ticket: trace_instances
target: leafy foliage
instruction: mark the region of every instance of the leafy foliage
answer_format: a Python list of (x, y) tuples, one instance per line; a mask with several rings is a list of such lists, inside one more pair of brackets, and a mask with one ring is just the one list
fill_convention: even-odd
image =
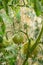
[[(20, 0), (0, 0), (0, 44), (1, 42), (0, 49), (0, 61), (1, 65), (5, 64), (6, 65), (6, 64), (9, 65), (16, 65), (18, 54), (19, 56), (19, 52), (21, 55), (20, 51), (21, 53), (21, 48), (22, 50), (23, 51), (26, 58), (25, 57), (22, 65), (28, 65), (28, 62), (27, 61), (30, 56), (31, 58), (34, 57), (35, 52), (37, 52), (36, 55), (38, 53), (37, 50), (38, 49), (37, 46), (39, 43), (41, 36), (43, 33), (43, 19), (42, 22), (42, 27), (40, 32), (38, 27), (37, 29), (36, 27), (35, 34), (35, 38), (36, 36), (35, 41), (33, 40), (35, 39), (32, 39), (34, 42), (32, 44), (31, 39), (29, 36), (28, 33), (28, 29), (26, 29), (30, 27), (25, 23), (25, 24), (21, 22), (20, 9), (22, 7), (27, 7), (34, 10), (36, 14), (36, 16), (39, 16), (43, 14), (43, 0), (26, 0), (26, 1), (25, 3), (25, 0), (23, 0), (23, 6), (21, 2), (20, 4)], [(13, 30), (12, 31), (10, 30), (7, 31), (7, 34), (10, 33), (10, 36), (12, 32), (12, 36), (9, 40), (9, 37), (7, 40), (6, 29), (7, 27), (11, 28), (11, 26)], [(10, 7), (12, 11), (14, 15), (12, 18), (9, 14), (9, 11)], [(24, 43), (28, 41), (28, 43), (24, 44)], [(38, 60), (39, 62), (41, 61), (39, 60)], [(23, 36), (22, 35), (23, 32)], [(24, 36), (24, 38), (22, 37)], [(4, 48), (3, 46), (4, 44)], [(27, 2), (27, 5), (26, 3)], [(8, 25), (9, 24), (11, 25)], [(16, 43), (18, 44), (15, 44)]]

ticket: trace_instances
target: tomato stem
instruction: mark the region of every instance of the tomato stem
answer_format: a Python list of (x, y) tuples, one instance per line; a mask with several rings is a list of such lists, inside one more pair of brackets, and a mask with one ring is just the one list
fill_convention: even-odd
[(26, 59), (24, 61), (22, 65), (25, 65), (26, 61), (27, 63), (28, 57), (31, 55), (29, 54), (33, 54), (32, 53), (39, 43), (38, 43), (40, 39), (43, 32), (43, 20), (42, 23), (42, 27), (40, 32), (33, 46), (32, 46), (30, 51), (32, 51), (28, 54), (27, 52)]

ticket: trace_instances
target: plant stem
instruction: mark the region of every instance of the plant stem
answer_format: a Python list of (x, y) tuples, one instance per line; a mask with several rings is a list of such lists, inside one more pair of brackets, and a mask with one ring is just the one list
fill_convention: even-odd
[(20, 7), (25, 7), (29, 8), (30, 6), (26, 4), (24, 5), (16, 5)]
[(19, 31), (23, 33), (27, 36), (27, 37), (29, 44), (30, 42), (30, 40), (28, 36), (27, 32), (25, 32), (21, 30)]
[(25, 5), (25, 1), (23, 0), (24, 5)]
[(37, 46), (39, 43), (37, 43), (41, 40), (40, 39), (43, 32), (43, 24), (40, 32), (34, 44), (31, 49), (31, 54), (33, 50), (34, 52), (34, 50)]
[(26, 32), (25, 32), (21, 30), (19, 31), (23, 33), (26, 35), (27, 35)]
[(39, 43), (38, 43), (40, 40), (41, 36), (43, 32), (43, 24), (42, 22), (42, 27), (40, 32), (33, 46), (32, 46), (30, 51), (32, 51), (28, 54), (26, 55), (26, 59), (24, 61), (22, 65), (25, 65), (28, 59), (29, 55), (29, 54), (33, 54), (32, 53)]

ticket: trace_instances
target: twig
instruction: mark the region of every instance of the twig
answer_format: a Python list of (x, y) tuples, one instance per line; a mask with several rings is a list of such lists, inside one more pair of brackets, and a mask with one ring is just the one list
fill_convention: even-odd
[(23, 33), (26, 35), (27, 35), (26, 32), (25, 32), (21, 30), (19, 31)]

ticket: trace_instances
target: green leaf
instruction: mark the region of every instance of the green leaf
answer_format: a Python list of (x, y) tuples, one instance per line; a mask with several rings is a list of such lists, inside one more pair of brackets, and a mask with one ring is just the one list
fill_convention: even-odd
[(29, 27), (25, 22), (24, 27), (24, 29), (27, 29)]
[(5, 24), (6, 23), (12, 23), (13, 20), (4, 12), (0, 13), (0, 14)]
[(43, 0), (41, 0), (42, 6), (43, 4)]
[(2, 2), (2, 0), (0, 0), (0, 9), (4, 8), (3, 7)]
[(19, 11), (16, 13), (17, 23), (20, 23), (21, 16), (20, 15), (20, 11)]
[(3, 0), (2, 3), (5, 10), (8, 15), (8, 0)]
[(19, 2), (19, 0), (13, 0), (14, 5), (15, 4), (18, 4)]
[(3, 35), (5, 32), (5, 24), (3, 23), (1, 27), (2, 29)]
[(0, 24), (1, 26), (0, 27), (1, 31), (0, 29), (0, 33), (2, 36), (5, 32), (5, 25), (0, 15)]
[(42, 13), (41, 8), (41, 2), (40, 4), (39, 0), (35, 0), (34, 3), (34, 9), (36, 13), (37, 16), (41, 15), (41, 11)]

